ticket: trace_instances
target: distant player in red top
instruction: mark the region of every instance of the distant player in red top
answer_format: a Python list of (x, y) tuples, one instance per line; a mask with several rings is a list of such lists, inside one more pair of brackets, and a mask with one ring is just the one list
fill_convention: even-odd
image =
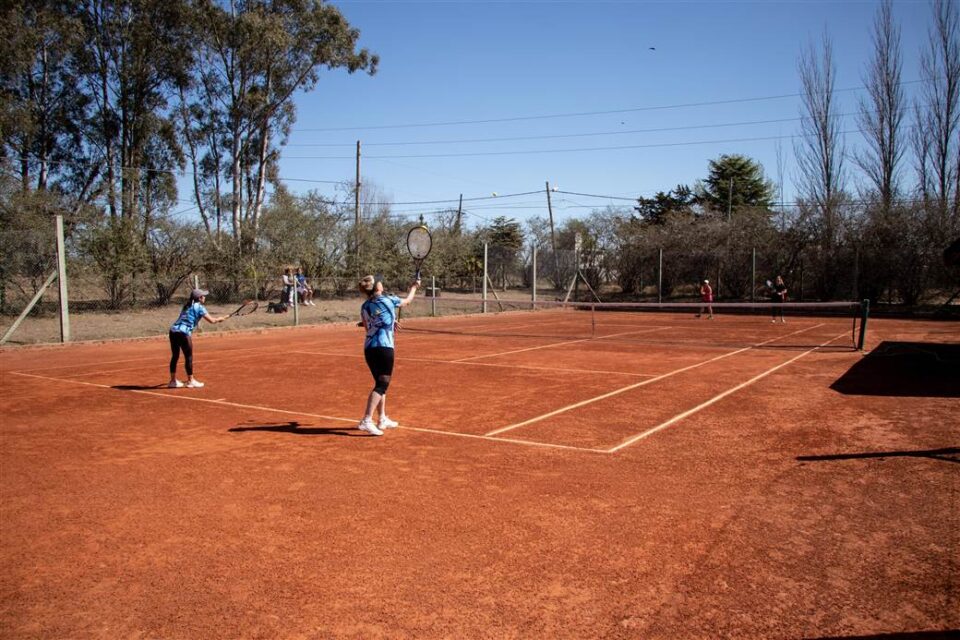
[(695, 315), (698, 319), (701, 317), (705, 307), (708, 314), (708, 320), (713, 318), (712, 304), (713, 300), (713, 291), (708, 279), (704, 279), (700, 288), (701, 302), (702, 302), (699, 313)]

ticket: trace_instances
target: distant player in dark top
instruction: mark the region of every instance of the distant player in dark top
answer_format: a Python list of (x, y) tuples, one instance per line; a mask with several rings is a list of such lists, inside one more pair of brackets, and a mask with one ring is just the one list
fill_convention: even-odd
[(787, 301), (787, 294), (788, 290), (783, 280), (782, 276), (778, 275), (775, 280), (771, 288), (771, 300), (774, 304), (772, 308), (772, 323), (776, 323), (778, 316), (782, 323), (785, 323), (782, 304)]

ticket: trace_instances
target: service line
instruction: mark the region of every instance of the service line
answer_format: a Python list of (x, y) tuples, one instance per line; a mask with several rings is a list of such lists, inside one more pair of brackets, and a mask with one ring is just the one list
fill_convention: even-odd
[(671, 418), (664, 422), (624, 441), (608, 450), (609, 453), (614, 453), (674, 424), (712, 405), (726, 397), (750, 385), (784, 367), (846, 335), (845, 332), (788, 360), (736, 386), (731, 388), (696, 406)]
[(542, 345), (507, 351), (481, 355), (464, 358), (451, 361), (458, 363), (465, 363), (469, 361), (484, 358), (496, 357), (500, 356), (568, 345), (611, 338), (628, 335), (653, 332), (673, 328), (668, 326), (659, 326), (645, 329), (600, 336), (585, 338)]
[[(475, 362), (466, 362), (459, 360), (448, 360), (432, 358), (423, 358), (403, 356), (399, 360), (403, 362), (420, 362), (438, 364), (461, 364), (469, 366), (474, 366), (541, 371), (571, 373), (584, 373), (610, 375), (619, 375), (629, 377), (651, 377), (656, 374), (648, 374), (618, 371), (574, 368), (566, 368), (551, 366), (544, 366), (522, 365)], [(364, 358), (363, 354), (344, 354), (340, 353), (298, 350), (294, 350), (289, 353), (334, 357)]]
[(802, 333), (823, 326), (822, 323), (765, 341), (753, 346), (743, 348), (717, 356), (701, 362), (674, 370), (646, 380), (614, 390), (605, 394), (584, 400), (518, 423), (510, 425), (488, 432), (485, 436), (492, 436), (553, 417), (558, 415), (626, 392), (711, 363), (764, 345), (768, 343)]

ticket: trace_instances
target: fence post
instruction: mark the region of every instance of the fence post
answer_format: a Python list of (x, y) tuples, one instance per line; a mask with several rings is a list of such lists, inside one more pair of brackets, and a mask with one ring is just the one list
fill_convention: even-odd
[(71, 341), (71, 335), (68, 299), (68, 287), (66, 273), (65, 248), (64, 243), (63, 215), (56, 215), (56, 235), (57, 253), (59, 296), (59, 309), (61, 342), (65, 343)]
[(756, 280), (756, 249), (755, 246), (752, 250), (752, 270), (751, 291), (750, 296), (751, 302), (755, 302)]
[(482, 313), (487, 313), (487, 283), (488, 253), (488, 244), (484, 242), (483, 266), (482, 289)]
[(531, 297), (532, 303), (532, 308), (536, 308), (537, 290), (537, 247), (535, 242), (532, 247), (532, 271), (531, 276), (532, 292)]
[(663, 255), (663, 251), (661, 247), (658, 251), (658, 302), (662, 304), (662, 281)]
[(294, 321), (294, 325), (297, 326), (299, 325), (299, 307), (298, 286), (297, 281), (294, 275), (294, 282), (292, 292), (293, 315)]
[(431, 275), (431, 290), (432, 294), (431, 307), (431, 316), (435, 317), (437, 314), (437, 304), (436, 300), (437, 296), (436, 279), (435, 275)]

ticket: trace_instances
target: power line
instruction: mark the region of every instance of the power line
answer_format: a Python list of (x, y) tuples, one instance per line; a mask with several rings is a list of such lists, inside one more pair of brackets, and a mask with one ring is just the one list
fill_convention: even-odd
[[(385, 146), (403, 146), (506, 142), (608, 136), (644, 133), (659, 133), (663, 132), (761, 125), (803, 121), (804, 117), (787, 118), (698, 125), (691, 125), (668, 127), (568, 134), (559, 134), (494, 138), (481, 138), (425, 141), (387, 142), (364, 142), (364, 147)], [(288, 143), (285, 147), (353, 147), (355, 142), (350, 143)], [(837, 117), (842, 118), (859, 115), (860, 111), (837, 114)]]
[[(654, 106), (626, 108), (622, 109), (523, 116), (474, 120), (385, 125), (322, 128), (305, 128), (293, 129), (297, 131), (327, 132), (336, 131), (374, 130), (449, 126), (473, 124), (483, 124), (578, 117), (600, 115), (605, 115), (662, 110), (755, 102), (801, 97), (804, 93), (792, 93), (769, 96), (755, 97)], [(865, 89), (865, 85), (855, 87), (836, 89), (834, 93), (858, 91)], [(913, 80), (900, 83), (901, 86), (919, 83), (923, 80)]]
[[(522, 150), (438, 154), (420, 154), (385, 156), (367, 156), (371, 159), (424, 158), (477, 157), (488, 156), (521, 155), (605, 151), (662, 148), (716, 144), (722, 144), (765, 141), (809, 137), (813, 135), (797, 134), (785, 135), (753, 137), (728, 139), (665, 143), (655, 143), (635, 145), (623, 145), (556, 149)], [(285, 156), (289, 159), (308, 159), (313, 160), (328, 159), (351, 159), (353, 156)], [(840, 132), (841, 134), (864, 133), (859, 128)]]

